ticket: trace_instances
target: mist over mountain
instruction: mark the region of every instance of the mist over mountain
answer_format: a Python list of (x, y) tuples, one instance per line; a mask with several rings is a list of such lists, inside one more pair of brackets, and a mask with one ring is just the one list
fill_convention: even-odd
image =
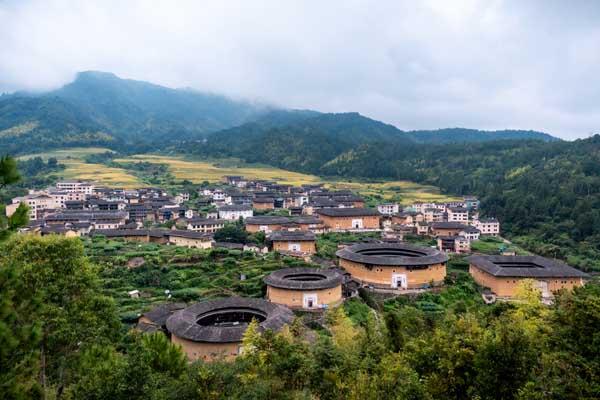
[[(329, 160), (357, 145), (379, 141), (399, 143), (440, 143), (484, 141), (506, 139), (536, 139), (547, 141), (556, 139), (544, 133), (531, 131), (502, 131), (490, 132), (459, 128), (443, 129), (436, 131), (403, 131), (391, 125), (368, 118), (356, 113), (328, 114), (310, 110), (291, 110), (255, 102), (231, 99), (225, 96), (188, 89), (174, 89), (146, 82), (120, 78), (111, 73), (94, 71), (80, 72), (73, 81), (58, 89), (43, 93), (18, 92), (0, 97), (0, 145), (6, 153), (30, 153), (52, 148), (97, 145), (119, 148), (161, 150), (171, 146), (180, 146), (184, 149), (207, 138), (208, 147), (200, 152), (212, 155), (238, 155), (257, 161), (295, 157), (305, 158), (302, 154), (328, 155), (324, 158), (302, 161), (307, 164)], [(271, 152), (266, 157), (260, 154), (266, 150)]]
[(252, 120), (272, 108), (267, 105), (235, 100), (222, 96), (186, 89), (173, 89), (145, 82), (120, 78), (112, 73), (90, 71), (79, 73), (74, 81), (56, 90), (44, 93), (31, 93), (21, 92), (0, 97), (0, 145), (9, 152), (33, 152), (50, 147), (61, 147), (77, 145), (116, 145), (124, 143), (140, 144), (148, 142), (164, 144), (171, 141), (201, 137), (211, 132), (239, 125)]

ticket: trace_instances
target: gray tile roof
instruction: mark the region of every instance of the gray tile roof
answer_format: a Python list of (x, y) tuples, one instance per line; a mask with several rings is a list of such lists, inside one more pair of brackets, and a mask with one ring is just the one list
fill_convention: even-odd
[(416, 246), (405, 243), (360, 243), (340, 249), (335, 253), (339, 258), (368, 265), (391, 266), (427, 266), (433, 264), (443, 263), (447, 262), (448, 258), (444, 253), (432, 248)]
[(369, 208), (323, 208), (325, 209), (316, 210), (315, 212), (321, 215), (332, 217), (336, 217), (369, 216), (378, 216), (382, 215), (375, 209)]
[(241, 342), (248, 325), (242, 322), (236, 325), (202, 325), (197, 322), (202, 318), (220, 312), (238, 312), (253, 313), (263, 316), (264, 320), (258, 324), (261, 331), (268, 329), (278, 331), (284, 326), (293, 322), (294, 314), (286, 307), (272, 303), (262, 299), (234, 297), (220, 299), (200, 302), (177, 312), (167, 319), (166, 325), (169, 332), (181, 338), (199, 342), (222, 343), (230, 343)]
[(331, 269), (307, 268), (300, 267), (296, 268), (287, 268), (278, 270), (273, 272), (263, 279), (267, 285), (279, 288), (294, 290), (312, 290), (333, 288), (342, 284), (343, 280), (343, 275), (336, 270)]
[(553, 278), (570, 277), (589, 278), (589, 275), (566, 264), (558, 260), (546, 258), (539, 256), (494, 256), (474, 255), (467, 258), (470, 264), (496, 277), (508, 277)]

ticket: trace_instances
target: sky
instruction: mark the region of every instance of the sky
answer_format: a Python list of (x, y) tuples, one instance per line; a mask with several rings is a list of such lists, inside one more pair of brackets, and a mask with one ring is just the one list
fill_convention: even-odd
[(600, 1), (400, 0), (359, 1), (355, 0), (193, 1), (122, 1), (0, 0), (0, 92), (54, 89), (72, 80), (78, 71), (93, 70), (112, 72), (123, 78), (143, 80), (171, 87), (186, 87), (293, 108), (315, 109), (326, 112), (356, 111), (406, 130), (463, 127), (482, 129), (534, 129), (567, 139), (583, 138), (600, 131)]

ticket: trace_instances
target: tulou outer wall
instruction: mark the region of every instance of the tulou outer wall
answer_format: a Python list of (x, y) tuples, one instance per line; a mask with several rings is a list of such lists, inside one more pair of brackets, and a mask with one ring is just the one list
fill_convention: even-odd
[(482, 270), (471, 264), (469, 268), (469, 272), (478, 285), (489, 288), (495, 294), (500, 297), (513, 297), (517, 294), (517, 290), (521, 281), (525, 279), (534, 279), (532, 280), (547, 282), (549, 292), (555, 292), (561, 289), (570, 290), (576, 287), (583, 286), (585, 282), (580, 278), (576, 277), (540, 278), (505, 277), (497, 277)]
[(238, 355), (241, 347), (241, 342), (224, 343), (197, 342), (178, 337), (175, 335), (171, 335), (171, 342), (181, 346), (189, 361), (192, 362), (200, 359), (206, 361), (211, 361), (216, 359), (223, 358), (230, 361)]
[(315, 290), (299, 290), (285, 289), (269, 286), (267, 286), (267, 299), (271, 302), (288, 306), (290, 308), (303, 308), (303, 294), (317, 294), (317, 303), (319, 306), (325, 304), (332, 306), (337, 304), (342, 301), (342, 288), (340, 284), (337, 287), (331, 288)]
[(436, 285), (442, 284), (446, 275), (446, 263), (441, 263), (433, 264), (425, 268), (416, 268), (411, 271), (407, 267), (401, 266), (373, 265), (372, 268), (368, 268), (363, 264), (340, 258), (339, 262), (341, 267), (351, 274), (353, 278), (365, 283), (377, 286), (391, 287), (392, 283), (392, 274), (405, 274), (407, 278), (407, 285), (409, 289), (421, 287), (432, 282)]

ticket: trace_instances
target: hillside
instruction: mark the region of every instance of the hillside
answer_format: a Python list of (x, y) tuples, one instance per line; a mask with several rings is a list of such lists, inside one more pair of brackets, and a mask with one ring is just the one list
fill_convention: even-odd
[(171, 139), (197, 136), (238, 125), (248, 121), (264, 110), (267, 106), (235, 101), (222, 96), (186, 89), (173, 89), (141, 81), (120, 78), (110, 73), (88, 71), (79, 73), (75, 81), (45, 95), (55, 96), (77, 106), (92, 119), (117, 136), (125, 138), (138, 138), (155, 139), (167, 135)]
[[(391, 125), (364, 117), (357, 113), (325, 114), (309, 110), (288, 110), (246, 101), (236, 101), (223, 96), (186, 89), (173, 89), (146, 82), (120, 78), (111, 73), (88, 71), (79, 73), (74, 81), (56, 90), (44, 93), (18, 93), (0, 96), (0, 148), (11, 153), (33, 153), (55, 148), (78, 146), (106, 146), (116, 149), (131, 151), (161, 150), (186, 140), (196, 144), (185, 143), (181, 148), (203, 154), (223, 154), (252, 157), (252, 161), (269, 162), (285, 158), (285, 165), (308, 170), (332, 159), (356, 146), (377, 141), (383, 142), (420, 143), (478, 142), (505, 139), (536, 139), (548, 141), (555, 139), (544, 133), (529, 131), (503, 131), (489, 132), (459, 128), (443, 129), (436, 131), (403, 131)], [(209, 148), (200, 150), (197, 141), (208, 136)]]
[[(340, 160), (351, 160), (353, 152), (360, 151), (362, 146), (393, 146), (399, 155), (405, 152), (411, 152), (422, 145), (487, 142), (503, 140), (535, 140), (547, 142), (559, 140), (542, 132), (508, 130), (491, 132), (460, 128), (442, 129), (435, 131), (403, 131), (391, 125), (365, 117), (357, 113), (319, 114), (312, 112), (288, 111), (280, 110), (274, 113), (268, 113), (256, 121), (209, 135), (203, 144), (186, 144), (181, 147), (181, 151), (211, 156), (239, 157), (249, 162), (260, 162), (317, 174), (328, 172), (329, 168), (322, 168)], [(378, 159), (370, 159), (371, 164), (379, 163)]]
[(98, 145), (105, 146), (113, 146), (118, 145), (119, 141), (116, 137), (110, 134), (100, 125), (90, 118), (76, 106), (57, 97), (25, 97), (4, 96), (0, 98), (0, 147), (2, 153), (15, 154), (34, 151), (38, 149), (57, 147), (90, 146)]
[(485, 131), (472, 129), (460, 128), (447, 128), (445, 129), (410, 131), (406, 133), (416, 142), (421, 143), (448, 143), (471, 142), (480, 142), (500, 140), (531, 140), (554, 141), (558, 139), (546, 133), (536, 131), (514, 130)]
[(51, 148), (88, 145), (104, 145), (115, 148), (125, 143), (136, 146), (154, 143), (154, 148), (183, 139), (201, 137), (209, 133), (242, 124), (258, 117), (271, 108), (264, 105), (232, 100), (222, 96), (185, 89), (172, 89), (145, 82), (118, 78), (114, 74), (99, 72), (83, 72), (78, 74), (75, 80), (59, 89), (44, 93), (18, 93), (0, 97), (0, 147), (11, 153), (36, 152)]
[(275, 120), (269, 115), (259, 121), (209, 135), (206, 142), (195, 146), (186, 146), (181, 150), (212, 156), (238, 157), (250, 162), (260, 162), (303, 171), (317, 171), (324, 162), (361, 144), (379, 141), (390, 141), (409, 144), (411, 141), (397, 128), (362, 116), (357, 113), (331, 114), (322, 114), (315, 116), (298, 115), (294, 113), (283, 121), (279, 112)]

